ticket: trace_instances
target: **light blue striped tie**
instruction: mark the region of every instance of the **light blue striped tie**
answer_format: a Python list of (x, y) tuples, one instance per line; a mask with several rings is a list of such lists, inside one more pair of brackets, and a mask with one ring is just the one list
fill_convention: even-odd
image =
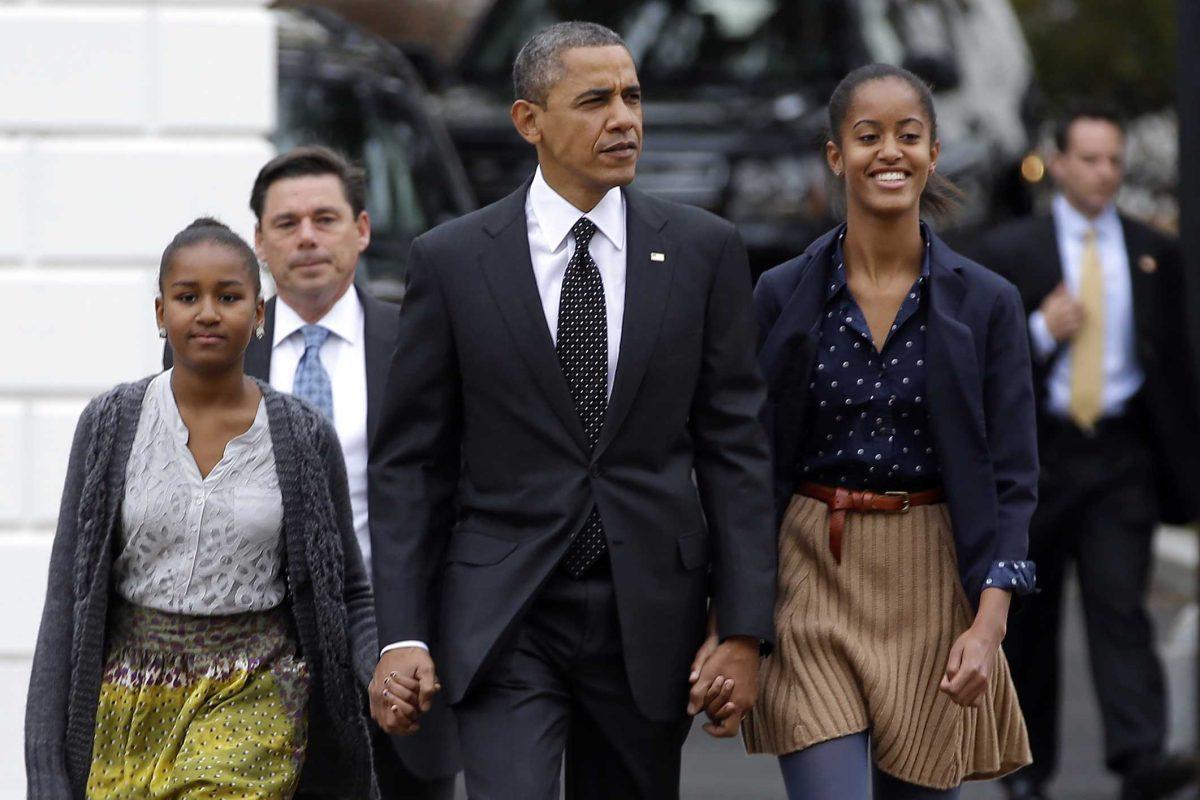
[(293, 394), (310, 403), (319, 410), (329, 419), (333, 420), (333, 403), (331, 382), (328, 374), (320, 359), (320, 349), (332, 332), (328, 329), (318, 325), (310, 324), (300, 328), (305, 340), (305, 349), (297, 368), (294, 379)]

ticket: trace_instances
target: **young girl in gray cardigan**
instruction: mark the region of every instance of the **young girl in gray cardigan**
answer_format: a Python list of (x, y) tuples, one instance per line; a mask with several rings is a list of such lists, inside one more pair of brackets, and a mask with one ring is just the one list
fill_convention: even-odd
[(318, 411), (243, 374), (243, 354), (251, 335), (263, 336), (263, 302), (256, 255), (242, 239), (216, 220), (200, 219), (174, 237), (161, 259), (156, 315), (175, 357), (173, 370), (110, 390), (87, 405), (75, 433), (52, 554), (46, 601), (32, 670), (25, 729), (28, 796), (36, 800), (184, 797), (199, 789), (209, 796), (286, 800), (301, 786), (331, 797), (376, 797), (363, 698), (377, 655), (371, 593), (353, 531), (344, 464), (333, 426)]

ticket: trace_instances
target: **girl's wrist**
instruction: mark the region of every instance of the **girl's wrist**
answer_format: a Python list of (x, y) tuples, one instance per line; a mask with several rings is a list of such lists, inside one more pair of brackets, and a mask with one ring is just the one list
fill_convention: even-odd
[(980, 604), (972, 626), (981, 635), (993, 641), (998, 645), (1003, 639), (1006, 633), (1008, 613), (1011, 597), (1007, 592), (999, 589), (986, 589), (980, 599)]
[(977, 617), (972, 627), (976, 634), (998, 647), (1002, 642), (1006, 634), (1006, 622)]

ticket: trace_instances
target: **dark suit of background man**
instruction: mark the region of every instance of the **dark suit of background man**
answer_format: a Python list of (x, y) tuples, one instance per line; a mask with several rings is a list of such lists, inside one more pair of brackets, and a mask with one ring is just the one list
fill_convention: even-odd
[[(303, 147), (278, 156), (261, 169), (252, 188), (250, 204), (256, 216), (255, 248), (273, 277), (277, 293), (267, 304), (263, 338), (251, 340), (245, 359), (246, 373), (305, 399), (332, 417), (346, 462), (355, 530), (368, 570), (371, 562), (368, 516), (368, 442), (378, 425), (388, 365), (398, 342), (399, 306), (373, 298), (363, 287), (352, 291), (359, 257), (370, 241), (370, 220), (364, 206), (365, 176), (337, 153), (322, 147)], [(384, 800), (451, 800), (458, 763), (455, 727), (448, 711), (441, 703), (424, 723), (424, 733), (412, 738), (387, 737), (375, 728), (375, 761)], [(310, 720), (310, 746), (318, 746), (322, 732), (319, 720)]]
[(1123, 799), (1161, 797), (1188, 778), (1187, 763), (1164, 755), (1166, 705), (1162, 670), (1154, 652), (1154, 635), (1144, 604), (1150, 570), (1152, 534), (1159, 520), (1185, 522), (1196, 517), (1200, 438), (1180, 257), (1172, 241), (1117, 213), (1113, 201), (1122, 180), (1124, 135), (1116, 116), (1093, 108), (1072, 113), (1060, 124), (1051, 171), (1059, 190), (1049, 216), (1025, 220), (995, 232), (980, 259), (1016, 283), (1027, 309), (1039, 403), (1039, 438), (1042, 469), (1038, 508), (1031, 527), (1030, 558), (1037, 563), (1041, 593), (1030, 597), (1010, 621), (1005, 646), (1028, 723), (1034, 762), (1006, 783), (1011, 798), (1046, 798), (1043, 787), (1057, 767), (1059, 640), (1064, 571), (1073, 562), (1080, 585), (1092, 672), (1102, 714), (1107, 765), (1123, 777)]
[[(732, 226), (700, 210), (656, 200), (629, 189), (642, 139), (640, 92), (632, 59), (616, 33), (589, 23), (562, 23), (535, 36), (516, 59), (514, 124), (537, 150), (540, 166), (533, 178), (504, 200), (427, 233), (413, 244), (400, 337), (420, 344), (397, 349), (372, 457), (372, 541), (381, 642), (418, 639), (431, 643), (438, 676), (458, 719), (468, 793), (475, 800), (556, 798), (565, 750), (568, 797), (667, 799), (678, 796), (680, 748), (687, 733), (690, 665), (705, 637), (706, 605), (711, 595), (721, 643), (704, 664), (698, 687), (720, 674), (734, 679), (732, 714), (718, 713), (708, 732), (731, 735), (755, 694), (760, 647), (773, 636), (775, 553), (768, 450), (757, 419), (765, 394), (754, 364), (755, 333), (745, 252)], [(420, 682), (422, 700), (434, 684), (434, 664), (423, 649), (401, 647), (384, 652), (373, 684)], [(419, 717), (401, 686), (389, 702), (372, 702), (378, 720), (398, 731)], [(440, 575), (440, 593), (435, 603), (430, 588)]]

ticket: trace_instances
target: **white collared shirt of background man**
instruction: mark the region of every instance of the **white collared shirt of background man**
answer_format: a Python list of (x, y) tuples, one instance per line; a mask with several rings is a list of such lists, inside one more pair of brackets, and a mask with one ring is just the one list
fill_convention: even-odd
[[(334, 425), (341, 445), (346, 467), (355, 533), (361, 549), (368, 576), (370, 572), (370, 539), (368, 521), (367, 486), (368, 443), (367, 438), (367, 388), (365, 358), (364, 312), (356, 290), (351, 286), (323, 318), (316, 323), (330, 330), (331, 334), (320, 348), (320, 359), (329, 377), (332, 388)], [(300, 329), (307, 323), (281, 298), (277, 298), (269, 384), (281, 392), (292, 393), (295, 375), (305, 348), (305, 339)]]
[[(1089, 228), (1095, 230), (1103, 274), (1105, 306), (1105, 334), (1103, 416), (1117, 415), (1123, 412), (1128, 401), (1141, 387), (1145, 377), (1136, 357), (1132, 291), (1129, 258), (1119, 217), (1115, 206), (1111, 204), (1097, 218), (1089, 220), (1059, 194), (1053, 199), (1052, 210), (1065, 286), (1072, 295), (1078, 296), (1084, 237)], [(1048, 408), (1056, 415), (1067, 419), (1070, 399), (1071, 351), (1069, 345), (1057, 360), (1048, 378)], [(1036, 355), (1043, 361), (1050, 357), (1058, 347), (1040, 310), (1030, 315), (1029, 328)]]

